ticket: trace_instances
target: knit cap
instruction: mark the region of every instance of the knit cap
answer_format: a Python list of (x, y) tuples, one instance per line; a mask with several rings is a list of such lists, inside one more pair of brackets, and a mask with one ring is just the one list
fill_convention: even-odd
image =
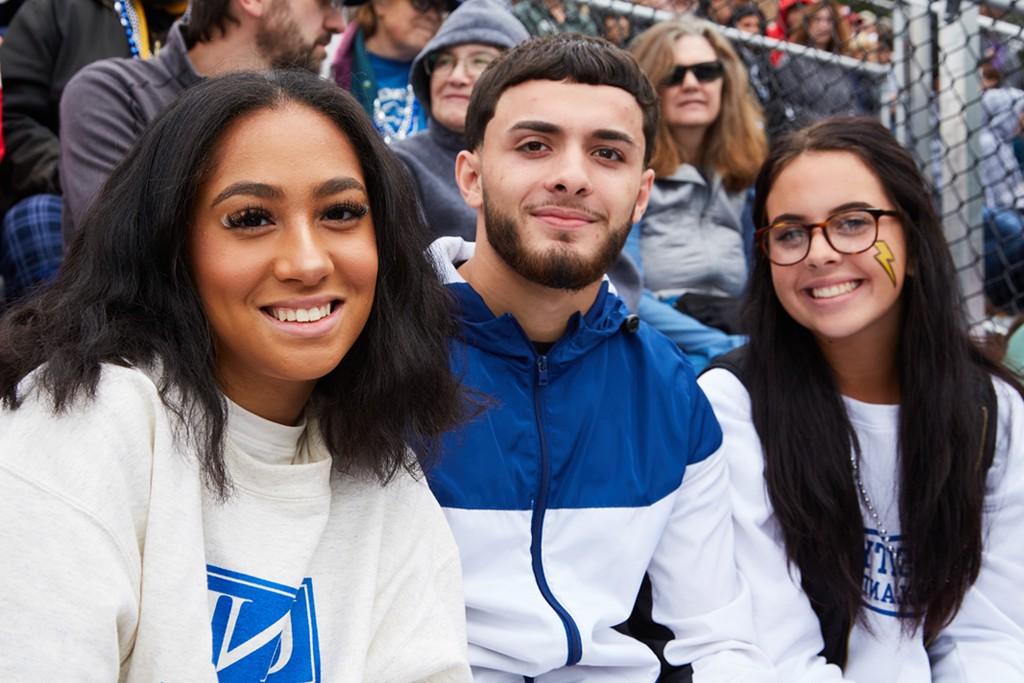
[(426, 72), (425, 60), (432, 53), (451, 46), (474, 43), (490, 45), (507, 50), (528, 39), (529, 35), (519, 20), (511, 13), (509, 5), (501, 0), (466, 0), (448, 16), (434, 36), (413, 61), (410, 74), (410, 81), (417, 99), (430, 116), (430, 79)]

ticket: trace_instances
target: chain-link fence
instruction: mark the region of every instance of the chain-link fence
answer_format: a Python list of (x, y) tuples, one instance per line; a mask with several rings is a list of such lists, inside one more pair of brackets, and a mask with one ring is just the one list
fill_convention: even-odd
[(551, 19), (550, 4), (542, 0), (520, 0), (534, 4), (537, 22), (527, 28), (536, 33), (584, 28), (623, 45), (656, 22), (690, 11), (717, 22), (748, 67), (752, 87), (764, 110), (769, 138), (819, 117), (835, 114), (877, 115), (911, 151), (935, 187), (935, 199), (958, 270), (959, 281), (969, 319), (983, 329), (999, 330), (1024, 309), (1024, 141), (1021, 137), (1021, 118), (1024, 113), (1024, 70), (1020, 69), (1024, 40), (1024, 1), (1017, 8), (1011, 0), (995, 0), (984, 5), (968, 0), (942, 2), (873, 0), (842, 5), (832, 0), (721, 0), (648, 0), (644, 5), (618, 0), (562, 0), (557, 4), (566, 20), (562, 25)]

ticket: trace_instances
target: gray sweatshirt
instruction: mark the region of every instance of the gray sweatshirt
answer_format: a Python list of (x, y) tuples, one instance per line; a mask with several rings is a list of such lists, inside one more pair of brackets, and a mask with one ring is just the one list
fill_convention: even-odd
[(742, 218), (745, 196), (743, 191), (732, 193), (726, 191), (717, 175), (708, 181), (693, 165), (683, 164), (670, 176), (656, 179), (645, 216), (639, 225), (642, 263), (646, 288), (660, 298), (670, 298), (689, 292), (737, 297), (742, 293), (747, 277), (746, 259), (744, 255)]
[(180, 92), (201, 80), (189, 60), (179, 21), (169, 31), (167, 42), (156, 57), (149, 60), (114, 58), (95, 62), (78, 72), (64, 90), (60, 105), (60, 175), (64, 196), (63, 230), (65, 243), (69, 242), (76, 226), (80, 224), (87, 208), (112, 171), (149, 124), (172, 103)]
[(470, 241), (475, 241), (476, 223), (476, 211), (465, 204), (455, 180), (455, 158), (465, 146), (463, 136), (431, 120), (427, 131), (394, 143), (391, 148), (405, 164), (415, 180), (415, 188), (422, 211), (429, 227), (432, 241), (441, 236), (457, 236)]

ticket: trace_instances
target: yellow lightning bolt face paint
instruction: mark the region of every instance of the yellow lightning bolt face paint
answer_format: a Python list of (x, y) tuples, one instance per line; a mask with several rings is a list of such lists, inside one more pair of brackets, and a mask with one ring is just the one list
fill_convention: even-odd
[(875, 258), (885, 271), (895, 288), (897, 285), (896, 277), (893, 265), (895, 258), (888, 244), (883, 239), (875, 242), (874, 246), (876, 250), (875, 254)]

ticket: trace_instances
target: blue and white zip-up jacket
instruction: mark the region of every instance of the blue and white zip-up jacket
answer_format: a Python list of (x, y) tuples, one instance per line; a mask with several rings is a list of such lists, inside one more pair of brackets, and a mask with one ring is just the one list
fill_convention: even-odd
[(470, 258), (473, 245), (451, 237), (436, 241), (432, 252), (460, 309), (461, 339), (452, 345), (452, 366), (467, 386), (490, 397), (492, 402), (480, 417), (446, 437), (443, 456), (428, 478), (459, 544), (463, 568), (471, 662), (476, 681), (656, 681), (659, 661), (649, 646), (613, 628), (628, 620), (645, 574), (650, 577), (653, 597), (651, 619), (669, 629), (663, 657), (673, 665), (691, 664), (697, 681), (774, 681), (770, 665), (754, 645), (749, 593), (735, 569), (726, 465), (718, 453), (722, 432), (685, 359), (669, 340), (628, 315), (625, 305), (603, 285), (590, 311), (572, 316), (563, 337), (541, 356), (511, 314), (496, 317), (452, 265)]

